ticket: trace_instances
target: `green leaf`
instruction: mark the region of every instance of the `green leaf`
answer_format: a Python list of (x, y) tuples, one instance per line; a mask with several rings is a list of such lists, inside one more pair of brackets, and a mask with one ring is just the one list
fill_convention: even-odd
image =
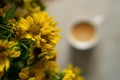
[(23, 61), (19, 61), (17, 64), (18, 68), (21, 69), (24, 67), (24, 62)]
[(0, 39), (10, 39), (12, 37), (11, 26), (7, 26), (7, 25), (0, 24)]
[(44, 4), (41, 0), (39, 4), (40, 6), (42, 11), (45, 11), (46, 9), (45, 2)]
[(11, 31), (7, 37), (8, 40), (11, 36), (12, 38), (12, 34)]
[(64, 73), (61, 73), (57, 75), (53, 80), (62, 80), (63, 76), (64, 78)]
[(16, 4), (15, 6), (14, 2), (8, 10), (3, 20), (3, 23), (6, 24), (8, 20), (13, 18), (14, 16), (14, 15), (16, 8)]
[(27, 50), (30, 49), (23, 43), (20, 44)]
[(0, 24), (0, 28), (5, 29), (3, 30), (11, 31), (10, 27), (11, 28), (12, 27)]

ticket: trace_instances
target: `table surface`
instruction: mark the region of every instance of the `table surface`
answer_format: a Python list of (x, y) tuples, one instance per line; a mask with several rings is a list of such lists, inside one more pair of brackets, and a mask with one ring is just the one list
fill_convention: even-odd
[[(62, 35), (62, 39), (60, 41), (57, 46), (58, 55), (57, 58), (57, 62), (61, 65), (61, 69), (62, 69), (66, 68), (69, 63), (71, 63), (75, 66), (77, 66), (81, 68), (82, 72), (82, 74), (85, 78), (85, 80), (120, 80), (120, 38), (120, 15), (119, 17), (120, 11), (120, 0), (50, 0), (55, 2), (49, 2), (47, 3), (48, 7), (47, 12), (48, 10), (49, 14), (54, 16), (55, 20), (56, 20), (59, 22), (59, 26), (62, 30), (60, 34)], [(102, 34), (100, 42), (93, 48), (89, 50), (83, 51), (77, 50), (71, 47), (68, 42), (65, 35), (66, 31), (66, 26), (73, 18), (81, 16), (89, 16), (94, 17), (98, 15), (103, 15), (104, 17), (104, 21), (101, 25), (100, 30)]]

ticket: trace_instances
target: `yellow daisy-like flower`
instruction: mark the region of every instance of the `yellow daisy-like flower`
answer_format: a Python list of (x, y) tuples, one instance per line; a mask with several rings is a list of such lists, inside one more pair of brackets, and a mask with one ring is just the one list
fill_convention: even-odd
[(56, 60), (57, 52), (53, 47), (47, 54), (45, 57), (47, 60)]
[(30, 77), (30, 67), (27, 67), (23, 68), (19, 74), (19, 77), (23, 80), (28, 80)]
[(0, 72), (3, 72), (5, 68), (6, 72), (7, 71), (9, 67), (9, 63), (10, 64), (8, 59), (5, 54), (1, 54), (0, 52)]
[[(41, 65), (41, 60), (37, 62), (31, 67), (29, 67), (23, 68), (19, 74), (20, 79), (23, 80), (51, 80), (54, 74), (55, 75), (56, 73), (56, 76), (59, 72), (59, 68), (58, 63), (57, 65), (55, 61), (47, 61), (46, 63), (42, 64)], [(46, 74), (50, 73), (49, 74), (49, 75)], [(49, 76), (49, 78), (46, 77)], [(47, 72), (49, 73), (46, 73)]]
[(65, 75), (62, 80), (74, 80), (75, 76), (76, 77), (75, 73), (71, 70), (67, 69), (69, 70), (64, 70), (63, 72)]
[(48, 72), (49, 71), (50, 74), (55, 73), (53, 74), (58, 74), (59, 72), (59, 65), (54, 61), (48, 61), (46, 64), (45, 68)]
[(72, 65), (70, 65), (69, 64), (68, 69), (64, 70), (63, 73), (65, 74), (62, 80), (84, 80), (84, 78), (80, 76), (80, 70), (77, 68), (75, 67), (74, 69)]
[(45, 69), (45, 63), (42, 62), (44, 61), (40, 60), (38, 61), (31, 67), (27, 67), (22, 69), (22, 70), (19, 74), (19, 76), (21, 80), (43, 80), (45, 77), (45, 71), (44, 73)]
[[(35, 40), (35, 44), (34, 48), (31, 48), (31, 53), (32, 53), (31, 55), (33, 56), (32, 54), (34, 53), (35, 52), (33, 52), (35, 48), (36, 49), (38, 50), (39, 48), (39, 53), (37, 53), (38, 56), (41, 56), (41, 53), (43, 56), (43, 53), (46, 54), (51, 51), (54, 52), (52, 51), (55, 46), (60, 38), (59, 32), (60, 30), (56, 28), (57, 22), (53, 22), (53, 17), (48, 17), (48, 16), (47, 12), (44, 11), (42, 12), (35, 13), (30, 16), (28, 16), (25, 18), (21, 18), (19, 22), (18, 23), (17, 29), (18, 28), (22, 32), (25, 34), (20, 36), (21, 35), (18, 35), (22, 38), (28, 38), (33, 40), (34, 42)], [(46, 58), (48, 59), (49, 57), (49, 59), (54, 57), (57, 55), (50, 56), (52, 55), (48, 55)], [(17, 35), (19, 33), (18, 31)], [(35, 56), (37, 54), (34, 54)]]
[(44, 57), (46, 61), (51, 60), (53, 61), (56, 60), (57, 52), (55, 49), (56, 48), (51, 48), (50, 50), (46, 51), (42, 51), (40, 47), (35, 46), (31, 46), (29, 50), (30, 52), (29, 57), (27, 61), (28, 66), (29, 65), (33, 63), (35, 58), (40, 59), (38, 58)]
[(24, 38), (29, 38), (35, 41), (37, 46), (37, 47), (41, 47), (42, 51), (47, 51), (52, 48), (55, 47), (55, 46), (60, 38), (60, 35), (58, 34), (60, 30), (61, 29), (58, 29), (56, 28), (57, 22), (53, 22), (53, 18), (52, 17), (48, 17), (48, 16), (47, 12), (43, 12), (45, 11), (37, 13), (32, 14), (32, 16), (28, 16), (25, 18), (27, 19), (21, 18), (18, 24), (18, 29), (22, 31), (21, 32), (25, 33), (24, 36)]
[(44, 71), (39, 68), (23, 68), (21, 72), (19, 74), (20, 79), (23, 80), (43, 80), (45, 76), (45, 75)]
[(49, 43), (53, 45), (55, 45), (58, 41), (60, 37), (58, 34), (59, 30), (60, 29), (56, 29), (55, 27), (57, 23), (58, 22), (53, 22), (53, 18), (52, 17), (48, 17), (48, 14), (45, 12), (38, 12), (40, 13), (35, 13), (31, 16), (27, 16), (26, 19), (22, 18), (20, 20), (18, 24), (18, 27), (23, 31), (27, 31), (28, 34), (24, 36), (26, 37), (24, 38), (31, 38), (33, 40), (37, 40), (37, 42), (39, 37), (41, 39), (38, 41), (45, 43)]
[[(9, 42), (5, 40), (5, 41), (0, 40), (0, 52), (2, 54), (2, 53), (5, 54), (6, 56), (12, 57), (12, 58), (19, 57), (21, 52), (17, 50), (19, 48), (13, 45), (16, 45), (18, 43), (13, 41), (9, 41)], [(13, 47), (14, 46), (14, 47)]]
[(17, 44), (16, 42), (12, 41), (13, 42), (4, 41), (0, 40), (0, 72), (3, 72), (5, 68), (5, 71), (6, 69), (7, 71), (10, 65), (8, 64), (10, 64), (8, 58), (9, 57), (10, 57), (14, 58), (19, 57), (21, 52), (19, 51), (17, 51), (15, 50), (19, 48), (15, 47), (12, 47)]

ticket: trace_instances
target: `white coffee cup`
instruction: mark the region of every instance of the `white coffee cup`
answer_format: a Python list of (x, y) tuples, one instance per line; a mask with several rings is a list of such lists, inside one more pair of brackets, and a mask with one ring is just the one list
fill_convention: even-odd
[[(99, 16), (92, 17), (84, 16), (78, 17), (74, 19), (68, 23), (66, 33), (67, 33), (67, 37), (66, 37), (71, 46), (72, 46), (77, 49), (84, 50), (85, 50), (89, 49), (93, 47), (99, 42), (101, 33), (100, 32), (100, 28), (101, 24), (103, 21), (103, 16), (99, 15)], [(72, 34), (72, 30), (75, 25), (79, 23), (79, 24), (82, 23), (83, 23), (83, 22), (91, 24), (95, 31), (95, 35), (94, 36), (91, 40), (87, 41), (80, 41), (76, 40), (74, 36)]]

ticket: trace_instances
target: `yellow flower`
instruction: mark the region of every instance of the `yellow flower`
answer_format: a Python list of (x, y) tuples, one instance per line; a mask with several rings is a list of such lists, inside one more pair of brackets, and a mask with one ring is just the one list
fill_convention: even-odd
[[(20, 38), (28, 38), (34, 41), (35, 41), (35, 45), (30, 48), (30, 55), (28, 60), (28, 64), (30, 64), (33, 58), (34, 59), (37, 55), (37, 57), (44, 56), (46, 56), (44, 57), (48, 60), (51, 59), (55, 59), (56, 57), (56, 53), (54, 47), (55, 47), (57, 43), (60, 38), (59, 32), (60, 30), (56, 28), (57, 22), (55, 22), (53, 21), (53, 17), (48, 17), (48, 16), (47, 12), (43, 12), (45, 11), (41, 12), (35, 13), (31, 15), (26, 17), (27, 18), (21, 18), (19, 22), (18, 23), (17, 29), (18, 28), (22, 32), (25, 34), (20, 36), (23, 36)], [(19, 33), (18, 31), (17, 35)], [(50, 55), (47, 54), (50, 53)], [(36, 51), (37, 49), (37, 53)]]
[(47, 60), (56, 60), (57, 52), (53, 47), (47, 54), (45, 57)]
[(6, 72), (7, 71), (10, 65), (8, 64), (10, 64), (8, 59), (5, 54), (0, 53), (0, 72), (3, 72), (5, 68)]
[(19, 74), (20, 79), (23, 80), (43, 80), (45, 77), (45, 71), (44, 73), (45, 66), (44, 68), (43, 63), (42, 65), (40, 61), (37, 61), (39, 62), (35, 62), (37, 63), (35, 64), (31, 67), (27, 67), (22, 69), (22, 70)]
[(0, 80), (3, 75), (5, 70), (6, 71), (9, 69), (10, 63), (8, 59), (5, 54), (0, 53)]
[(27, 80), (37, 80), (34, 78), (30, 78)]
[[(32, 64), (32, 63), (36, 57), (39, 58), (42, 56), (46, 58), (48, 60), (54, 59), (54, 61), (56, 57), (56, 53), (54, 48), (59, 40), (60, 38), (60, 37), (59, 33), (60, 29), (56, 28), (57, 24), (58, 23), (53, 21), (53, 17), (48, 17), (48, 16), (47, 12), (44, 11), (42, 12), (35, 13), (31, 15), (26, 17), (27, 18), (21, 18), (19, 22), (18, 21), (18, 26), (14, 27), (14, 29), (12, 29), (16, 32), (12, 34), (16, 36), (16, 38), (20, 39), (21, 38), (28, 38), (33, 40), (34, 42), (35, 40), (35, 45), (30, 47), (30, 54), (27, 62), (28, 64)], [(50, 53), (50, 55), (47, 54)], [(37, 53), (36, 51), (37, 49)]]
[(62, 80), (83, 80), (85, 79), (81, 76), (80, 75), (80, 70), (77, 68), (75, 67), (74, 69), (72, 65), (70, 65), (69, 64), (68, 69), (64, 70), (63, 73), (65, 74)]
[(58, 74), (59, 72), (59, 65), (54, 61), (49, 61), (46, 63), (45, 70), (49, 71), (50, 74), (55, 73), (53, 74)]
[(75, 79), (78, 80), (84, 80), (84, 78), (80, 76), (79, 76)]
[(54, 60), (52, 61), (56, 60), (57, 52), (55, 49), (56, 48), (51, 48), (50, 50), (46, 51), (42, 50), (40, 47), (34, 46), (30, 46), (29, 52), (30, 51), (29, 57), (27, 61), (28, 65), (32, 64), (35, 58), (40, 59), (38, 58), (44, 57), (46, 61), (50, 60)]
[(15, 47), (10, 51), (10, 54), (9, 52), (10, 57), (15, 58), (20, 56), (21, 52), (22, 51), (17, 51), (15, 50), (19, 48)]
[(27, 16), (25, 20), (25, 18), (21, 18), (19, 22), (18, 21), (18, 26), (16, 27), (21, 28), (19, 29), (23, 31), (21, 32), (27, 32), (27, 34), (24, 34), (24, 38), (29, 38), (35, 41), (36, 41), (37, 47), (41, 47), (42, 51), (46, 51), (49, 50), (49, 49), (54, 47), (57, 43), (60, 38), (59, 34), (58, 34), (60, 30), (56, 28), (57, 22), (53, 22), (53, 17), (48, 17), (48, 16), (47, 12), (43, 12), (45, 11), (41, 12), (35, 13), (30, 16)]
[[(17, 51), (17, 49), (20, 49), (18, 47), (15, 47), (16, 44), (17, 44), (17, 42), (11, 41), (8, 42), (6, 39), (5, 41), (0, 40), (0, 53), (2, 53), (5, 54), (6, 56), (13, 57), (14, 59), (15, 57), (19, 57), (21, 52), (20, 51)], [(13, 47), (14, 46), (14, 47)]]
[(30, 67), (25, 67), (27, 68), (23, 68), (21, 72), (20, 71), (19, 76), (22, 80), (26, 80), (30, 78)]
[(41, 50), (42, 49), (35, 46), (31, 46), (29, 50), (30, 52), (29, 57), (27, 61), (28, 66), (29, 65), (33, 63), (35, 58), (38, 58), (38, 55), (43, 53), (41, 51)]
[(19, 57), (21, 52), (20, 51), (16, 51), (17, 47), (12, 47), (17, 44), (16, 42), (12, 41), (11, 42), (5, 41), (0, 40), (0, 72), (3, 72), (5, 68), (6, 72), (7, 71), (10, 65), (9, 66), (10, 63), (8, 59), (8, 57), (10, 57), (14, 58)]
[[(41, 61), (43, 60), (40, 60), (38, 61), (31, 67), (29, 67), (23, 68), (19, 74), (20, 79), (23, 80), (49, 80), (47, 79), (51, 80), (54, 74), (57, 75), (59, 71), (59, 68), (58, 63), (57, 65), (55, 61), (48, 61), (43, 64), (41, 64), (42, 61), (42, 63), (47, 60)], [(46, 76), (50, 76), (49, 77), (48, 79)], [(49, 75), (48, 74), (49, 72)]]
[(62, 80), (74, 80), (76, 76), (74, 72), (73, 71), (68, 69), (69, 70), (64, 70), (63, 72), (65, 75)]
[(40, 10), (40, 6), (34, 6), (36, 7), (32, 9), (32, 12), (39, 12)]
[(31, 73), (36, 76), (32, 77), (37, 80), (44, 80), (45, 76), (45, 74), (44, 69), (38, 68), (34, 67), (36, 68), (31, 69)]

